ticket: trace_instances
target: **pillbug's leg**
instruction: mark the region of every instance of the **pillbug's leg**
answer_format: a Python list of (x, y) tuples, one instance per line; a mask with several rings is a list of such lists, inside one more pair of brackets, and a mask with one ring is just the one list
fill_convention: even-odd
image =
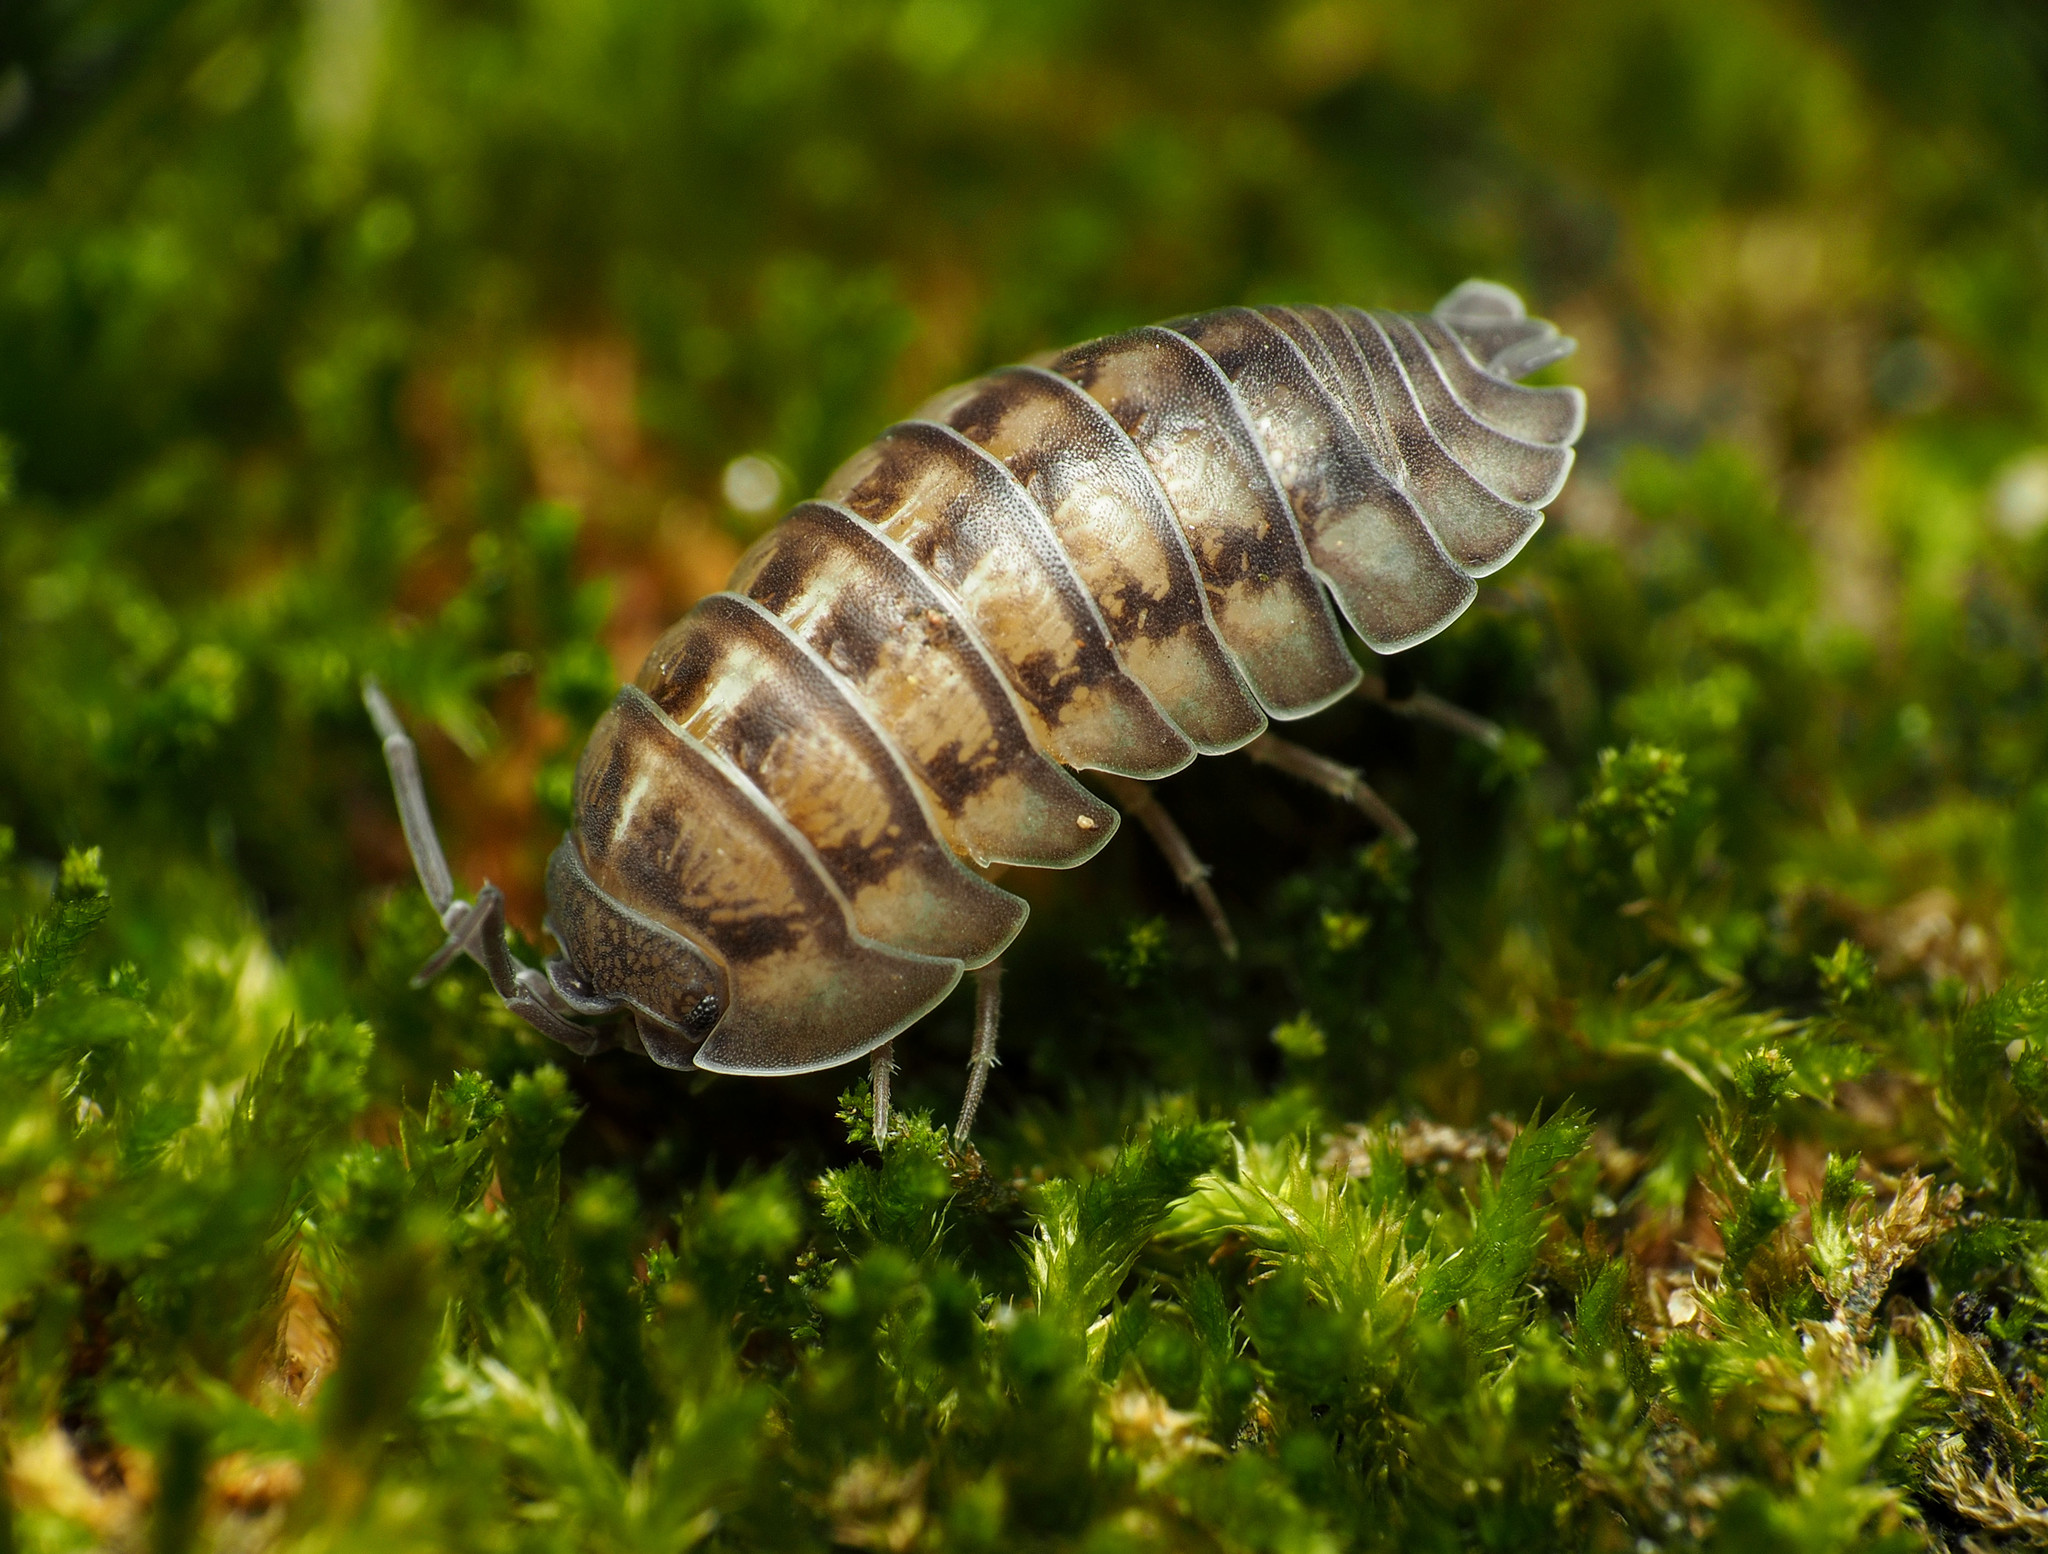
[(871, 1052), (871, 1086), (873, 1098), (873, 1132), (878, 1151), (887, 1134), (890, 1121), (890, 1077), (894, 1070), (893, 1039)]
[(1002, 968), (999, 960), (977, 969), (974, 974), (976, 989), (975, 1037), (968, 1084), (954, 1132), (954, 1145), (957, 1149), (965, 1147), (984, 1094), (989, 1072), (996, 1063), (996, 1049), (1000, 1020), (1000, 986)]
[(1417, 842), (1416, 834), (1406, 821), (1368, 785), (1358, 771), (1267, 732), (1244, 747), (1249, 757), (1311, 784), (1338, 799), (1357, 806), (1404, 848), (1413, 848)]
[(602, 1035), (563, 1017), (571, 1008), (541, 972), (517, 962), (506, 943), (502, 892), (487, 880), (474, 904), (455, 898), (452, 877), (432, 821), (414, 745), (374, 677), (365, 677), (362, 688), (364, 702), (380, 735), (407, 843), (421, 882), (448, 934), (447, 940), (411, 980), (420, 987), (466, 953), (483, 967), (504, 1005), (542, 1033), (586, 1056), (609, 1044)]
[(1501, 726), (1424, 690), (1412, 688), (1406, 695), (1394, 695), (1384, 677), (1366, 673), (1355, 694), (1400, 716), (1434, 724), (1462, 737), (1471, 739), (1490, 749), (1499, 749), (1505, 734)]
[(1102, 779), (1125, 809), (1140, 822), (1164, 855), (1178, 882), (1195, 897), (1226, 957), (1235, 961), (1239, 953), (1238, 940), (1208, 880), (1209, 868), (1200, 859), (1186, 837), (1145, 783), (1129, 778), (1105, 774)]

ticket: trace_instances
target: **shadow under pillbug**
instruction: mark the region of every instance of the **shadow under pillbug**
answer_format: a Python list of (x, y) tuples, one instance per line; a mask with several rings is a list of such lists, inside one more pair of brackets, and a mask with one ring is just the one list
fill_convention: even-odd
[[(450, 936), (419, 980), (470, 953), (511, 1009), (583, 1053), (622, 1041), (666, 1066), (762, 1076), (818, 1070), (872, 1054), (941, 1001), (969, 968), (990, 968), (1023, 924), (1027, 907), (972, 866), (1074, 867), (1109, 840), (1119, 816), (1065, 768), (1154, 780), (1330, 705), (1361, 682), (1335, 612), (1377, 653), (1396, 653), (1445, 629), (1534, 532), (1566, 478), (1585, 413), (1581, 392), (1516, 382), (1574, 347), (1503, 287), (1467, 281), (1424, 316), (1314, 307), (1227, 308), (1109, 337), (945, 391), (857, 454), (745, 555), (729, 583), (667, 632), (591, 734), (576, 776), (573, 826), (548, 863), (548, 929), (561, 948), (543, 973), (510, 956), (496, 887), (458, 901), (429, 818), (412, 745), (374, 682), (367, 683), (416, 865)], [(963, 1139), (993, 1056), (996, 979), (986, 970)], [(876, 1065), (878, 1130), (886, 1126), (886, 1064)], [(1170, 848), (1178, 834), (1148, 807), (1140, 814)], [(629, 1014), (619, 1037), (579, 1020)], [(1190, 853), (1175, 868), (1190, 885), (1202, 872)]]

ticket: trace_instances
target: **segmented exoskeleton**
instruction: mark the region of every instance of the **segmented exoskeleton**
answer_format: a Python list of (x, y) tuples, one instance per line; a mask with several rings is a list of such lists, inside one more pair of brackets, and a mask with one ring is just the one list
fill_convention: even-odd
[(1425, 316), (1329, 308), (1229, 308), (1101, 339), (946, 391), (860, 452), (746, 554), (729, 583), (666, 633), (590, 737), (576, 779), (574, 824), (548, 865), (549, 929), (562, 948), (543, 975), (510, 959), (496, 891), (455, 901), (402, 728), (370, 687), (421, 875), (451, 934), (425, 977), (465, 950), (482, 962), (508, 1004), (545, 1032), (589, 1052), (609, 1041), (572, 1017), (630, 1013), (636, 1044), (661, 1065), (767, 1076), (827, 1068), (875, 1051), (943, 999), (966, 969), (990, 965), (1023, 925), (1027, 908), (974, 866), (1074, 867), (1107, 842), (1119, 817), (1064, 767), (1153, 780), (1329, 705), (1361, 681), (1334, 611), (1376, 652), (1394, 653), (1442, 631), (1531, 536), (1569, 471), (1585, 408), (1580, 392), (1515, 382), (1573, 348), (1501, 286), (1468, 281)]

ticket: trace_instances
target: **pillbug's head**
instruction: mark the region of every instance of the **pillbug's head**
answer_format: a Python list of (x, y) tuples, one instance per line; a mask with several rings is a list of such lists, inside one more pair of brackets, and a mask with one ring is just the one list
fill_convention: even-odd
[[(939, 1003), (961, 975), (962, 961), (893, 949), (859, 935), (849, 923), (849, 908), (806, 841), (729, 760), (693, 735), (639, 685), (628, 685), (593, 729), (578, 767), (570, 836), (558, 854), (551, 884), (564, 948), (573, 946), (596, 990), (636, 1010), (643, 1045), (658, 1062), (683, 1066), (671, 1047), (690, 1046), (689, 1065), (715, 1073), (774, 1074), (819, 1070), (864, 1055)], [(572, 897), (596, 927), (571, 925)], [(699, 1029), (710, 1033), (699, 1047), (690, 1042)]]
[(592, 881), (571, 838), (565, 838), (550, 859), (547, 880), (550, 930), (562, 946), (567, 968), (553, 972), (559, 989), (575, 1004), (587, 1001), (591, 1010), (622, 1007), (633, 1012), (647, 1054), (665, 1067), (690, 1068), (695, 1050), (715, 1032), (730, 1007), (730, 980), (722, 959), (678, 930), (621, 904)]

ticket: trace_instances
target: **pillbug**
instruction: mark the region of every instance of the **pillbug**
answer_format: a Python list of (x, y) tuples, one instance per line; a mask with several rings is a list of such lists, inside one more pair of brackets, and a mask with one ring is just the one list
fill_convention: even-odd
[[(996, 959), (1024, 923), (1026, 904), (985, 877), (989, 865), (1072, 868), (1101, 849), (1119, 817), (1068, 769), (1103, 772), (1195, 885), (1203, 871), (1139, 782), (1170, 775), (1195, 757), (1243, 748), (1342, 792), (1355, 775), (1265, 734), (1268, 720), (1307, 717), (1360, 685), (1338, 616), (1376, 653), (1396, 653), (1445, 629), (1532, 535), (1566, 478), (1585, 415), (1581, 392), (1516, 382), (1574, 347), (1502, 286), (1470, 281), (1422, 316), (1315, 307), (1227, 308), (1101, 339), (949, 389), (868, 445), (746, 553), (729, 582), (668, 630), (591, 734), (576, 774), (572, 828), (548, 862), (548, 930), (561, 949), (540, 972), (510, 955), (497, 888), (458, 901), (430, 821), (412, 745), (374, 682), (365, 682), (418, 872), (450, 935), (418, 981), (470, 953), (508, 1006), (544, 1033), (586, 1054), (618, 1041), (667, 1066), (756, 1076), (807, 1072), (876, 1054), (877, 1133), (886, 1127), (886, 1044), (979, 969), (977, 1053), (958, 1132), (963, 1141), (994, 1053)], [(581, 1022), (619, 1014), (618, 1036)]]

